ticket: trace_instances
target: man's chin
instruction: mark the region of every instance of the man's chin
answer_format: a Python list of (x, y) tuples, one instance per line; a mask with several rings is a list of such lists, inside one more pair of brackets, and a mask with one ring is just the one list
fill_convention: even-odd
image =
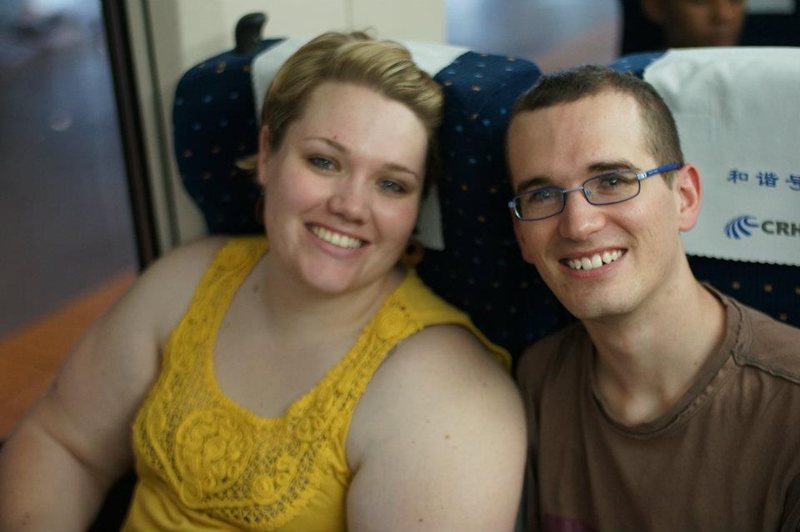
[(589, 321), (605, 319), (624, 314), (629, 310), (623, 301), (610, 301), (606, 299), (600, 299), (576, 301), (571, 298), (560, 299), (563, 306), (576, 318), (582, 321)]

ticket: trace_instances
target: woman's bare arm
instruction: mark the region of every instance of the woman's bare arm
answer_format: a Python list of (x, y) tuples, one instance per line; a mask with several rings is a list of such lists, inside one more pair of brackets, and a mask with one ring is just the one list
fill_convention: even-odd
[(157, 375), (160, 359), (160, 347), (186, 307), (196, 283), (221, 242), (206, 240), (173, 253), (146, 272), (112, 309), (94, 325), (73, 351), (49, 390), (17, 427), (0, 452), (0, 530), (85, 530), (95, 515), (109, 486), (132, 466), (130, 427), (137, 408)]

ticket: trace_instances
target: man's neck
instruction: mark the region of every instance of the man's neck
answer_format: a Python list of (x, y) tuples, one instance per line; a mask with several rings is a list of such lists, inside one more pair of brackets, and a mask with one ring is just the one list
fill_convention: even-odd
[(724, 308), (719, 300), (692, 277), (673, 289), (664, 291), (659, 299), (632, 315), (584, 322), (597, 351), (595, 373), (597, 389), (611, 416), (623, 424), (634, 425), (654, 420), (665, 413), (681, 399), (695, 381), (703, 365), (716, 351), (724, 336), (725, 320)]

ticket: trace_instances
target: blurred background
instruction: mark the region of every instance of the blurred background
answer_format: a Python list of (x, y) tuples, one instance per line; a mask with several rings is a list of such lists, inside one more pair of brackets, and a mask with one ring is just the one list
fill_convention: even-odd
[(113, 91), (98, 3), (84, 0), (4, 0), (0, 9), (0, 180), (0, 246), (3, 258), (0, 273), (0, 337), (7, 335), (86, 291), (124, 272), (135, 272), (136, 259)]
[(138, 269), (113, 89), (98, 1), (84, 0), (1, 0), (0, 5), (0, 243), (0, 439), (7, 431), (10, 423), (46, 385), (70, 345), (84, 332), (86, 322), (98, 314), (132, 281)]

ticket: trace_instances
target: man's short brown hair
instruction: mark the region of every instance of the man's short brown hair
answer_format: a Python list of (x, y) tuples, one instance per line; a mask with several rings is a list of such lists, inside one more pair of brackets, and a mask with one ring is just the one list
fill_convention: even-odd
[[(607, 67), (596, 65), (587, 65), (542, 76), (532, 88), (518, 98), (511, 114), (511, 120), (522, 112), (538, 110), (560, 104), (573, 102), (608, 91), (631, 95), (638, 104), (639, 111), (646, 129), (645, 147), (659, 165), (674, 163), (684, 164), (683, 157), (676, 125), (671, 112), (662, 98), (650, 84), (630, 73), (622, 73)], [(670, 183), (673, 176), (673, 172), (667, 172), (663, 175)]]

